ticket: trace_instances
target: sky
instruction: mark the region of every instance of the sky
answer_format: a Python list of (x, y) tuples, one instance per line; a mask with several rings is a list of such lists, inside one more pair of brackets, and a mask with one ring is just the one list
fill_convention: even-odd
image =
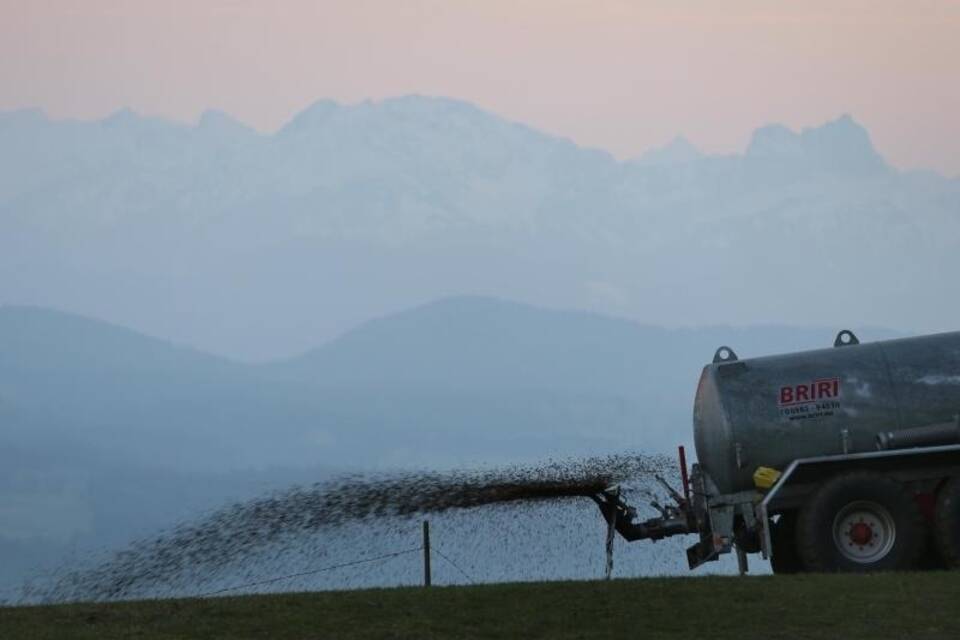
[(261, 130), (271, 132), (318, 98), (350, 103), (412, 93), (460, 98), (506, 117), (624, 157), (636, 156), (681, 134), (708, 153), (742, 151), (755, 127), (778, 121), (798, 130), (849, 113), (868, 128), (879, 151), (897, 167), (934, 169), (948, 175), (960, 175), (960, 1), (820, 1), (782, 3), (754, 0), (699, 1), (591, 0), (462, 0), (234, 1), (0, 0), (0, 110), (39, 106), (53, 117), (100, 118), (126, 106), (144, 114), (194, 122), (205, 108), (218, 108)]

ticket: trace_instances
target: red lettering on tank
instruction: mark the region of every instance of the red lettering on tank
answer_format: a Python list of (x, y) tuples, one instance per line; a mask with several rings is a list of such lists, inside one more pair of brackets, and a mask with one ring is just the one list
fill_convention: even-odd
[(810, 382), (780, 386), (778, 397), (778, 405), (783, 407), (839, 398), (840, 394), (840, 377), (817, 379)]
[(831, 381), (818, 381), (816, 384), (817, 391), (816, 396), (818, 398), (829, 398), (834, 397), (833, 388), (835, 387)]
[(794, 402), (793, 397), (793, 387), (786, 386), (788, 387), (781, 387), (780, 392), (780, 400), (779, 405), (785, 405), (791, 404)]

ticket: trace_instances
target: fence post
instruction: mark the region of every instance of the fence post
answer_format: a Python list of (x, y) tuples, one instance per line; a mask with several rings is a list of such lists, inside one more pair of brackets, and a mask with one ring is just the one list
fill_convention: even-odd
[[(605, 544), (606, 561), (605, 568), (605, 580), (612, 580), (614, 556), (614, 545), (617, 517), (617, 510), (613, 508), (609, 511)], [(620, 487), (618, 486), (615, 491), (614, 497), (619, 500), (620, 492)]]
[(423, 523), (423, 546), (422, 544), (424, 563), (424, 587), (431, 587), (431, 568), (430, 545), (429, 522), (425, 520)]

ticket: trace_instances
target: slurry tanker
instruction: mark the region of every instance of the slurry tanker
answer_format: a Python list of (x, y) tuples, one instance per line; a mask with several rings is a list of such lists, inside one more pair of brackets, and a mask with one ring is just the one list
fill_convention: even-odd
[(747, 555), (757, 553), (770, 560), (774, 572), (855, 572), (960, 566), (960, 332), (861, 344), (851, 331), (840, 331), (832, 348), (768, 357), (739, 359), (730, 347), (720, 347), (702, 373), (695, 398), (693, 424), (697, 462), (688, 474), (683, 448), (680, 453), (682, 491), (669, 490), (674, 503), (664, 506), (654, 503), (661, 515), (640, 523), (615, 486), (593, 497), (611, 528), (628, 540), (655, 539), (694, 533), (700, 539), (686, 551), (691, 570), (730, 551), (736, 551), (741, 572), (747, 571)]

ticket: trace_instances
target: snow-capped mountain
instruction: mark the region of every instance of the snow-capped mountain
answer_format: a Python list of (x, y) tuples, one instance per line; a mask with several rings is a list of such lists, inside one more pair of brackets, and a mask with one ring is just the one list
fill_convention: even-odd
[(455, 100), (413, 96), (347, 106), (318, 101), (273, 134), (258, 133), (220, 112), (206, 112), (195, 126), (144, 117), (125, 110), (96, 122), (53, 121), (34, 109), (0, 115), (0, 302), (43, 305), (98, 316), (224, 354), (256, 358), (299, 352), (369, 318), (450, 293), (496, 295), (543, 305), (596, 310), (668, 325), (731, 323), (874, 324), (921, 331), (956, 326), (959, 311), (952, 275), (960, 268), (960, 181), (929, 173), (898, 171), (885, 163), (863, 128), (848, 116), (797, 133), (777, 124), (758, 129), (743, 154), (707, 156), (681, 137), (664, 148), (621, 163), (603, 151), (586, 149)]

